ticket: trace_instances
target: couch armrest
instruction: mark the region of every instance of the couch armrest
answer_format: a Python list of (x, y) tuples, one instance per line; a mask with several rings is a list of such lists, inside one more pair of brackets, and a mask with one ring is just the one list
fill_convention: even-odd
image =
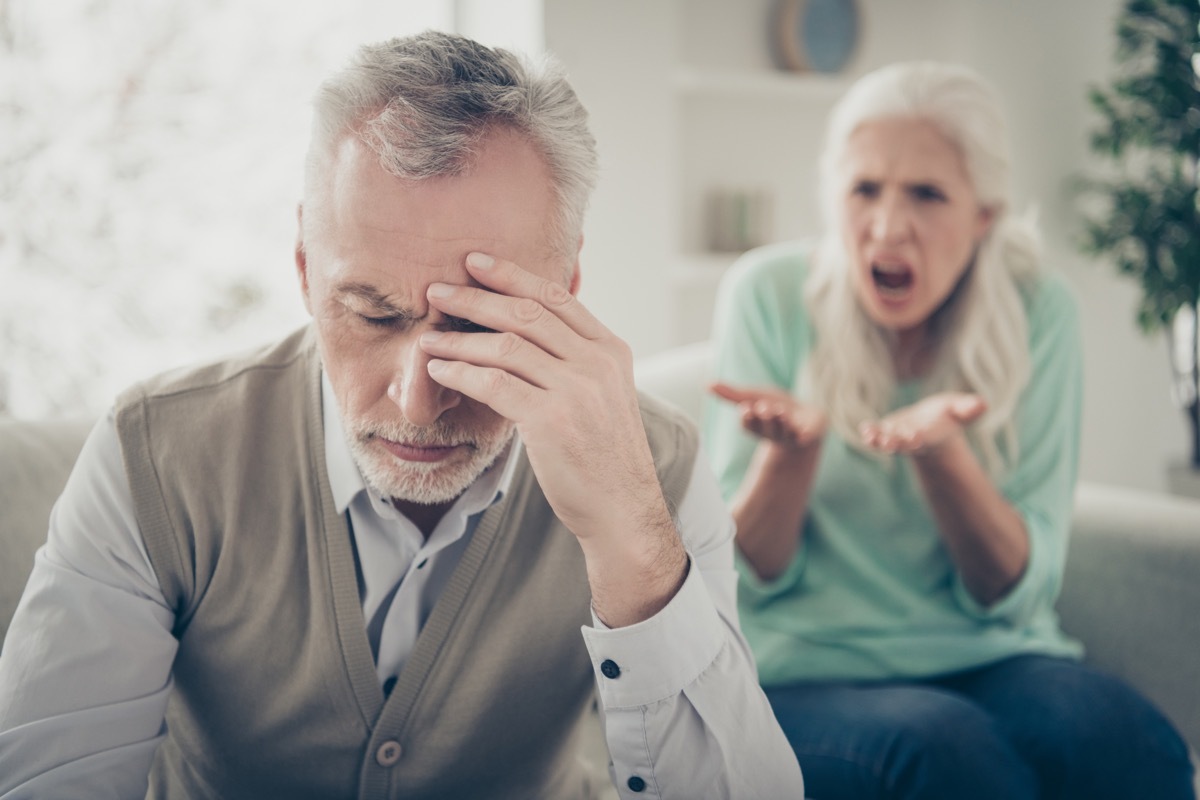
[(710, 341), (703, 341), (670, 349), (657, 354), (638, 359), (634, 366), (636, 383), (639, 388), (675, 406), (685, 413), (689, 419), (700, 425), (707, 384), (712, 373), (713, 349)]
[(34, 554), (46, 539), (50, 511), (62, 490), (93, 422), (79, 419), (51, 422), (23, 422), (0, 418), (0, 644), (2, 642), (33, 565)]
[(1087, 662), (1123, 677), (1159, 706), (1171, 719), (1195, 750), (1200, 750), (1200, 503), (1139, 490), (1083, 483), (1078, 490), (1062, 594), (1057, 606), (1064, 630), (1085, 642)]

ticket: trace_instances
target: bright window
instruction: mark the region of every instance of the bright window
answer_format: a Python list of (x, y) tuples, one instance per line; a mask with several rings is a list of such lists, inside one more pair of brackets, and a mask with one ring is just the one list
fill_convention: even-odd
[(358, 44), (431, 28), (454, 29), (452, 0), (211, 0), (201, 3), (122, 0), (9, 0), (0, 3), (0, 412), (28, 418), (65, 413), (99, 414), (123, 387), (152, 373), (270, 340), (305, 321), (291, 257), (311, 96), (320, 80), (345, 61)]

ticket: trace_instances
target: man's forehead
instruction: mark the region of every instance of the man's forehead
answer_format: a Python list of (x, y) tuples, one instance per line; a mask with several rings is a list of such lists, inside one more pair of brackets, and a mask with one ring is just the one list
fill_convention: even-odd
[[(376, 295), (418, 309), (424, 306), (425, 288), (431, 283), (473, 284), (464, 264), (469, 253), (480, 252), (514, 263), (549, 280), (564, 280), (573, 265), (556, 246), (556, 197), (545, 161), (525, 138), (512, 132), (493, 134), (480, 143), (470, 169), (462, 174), (413, 180), (399, 178), (383, 169), (371, 147), (351, 137), (341, 143), (326, 199), (320, 203), (310, 258), (333, 286), (347, 286), (346, 294), (372, 303)], [(353, 287), (375, 291), (349, 291)]]

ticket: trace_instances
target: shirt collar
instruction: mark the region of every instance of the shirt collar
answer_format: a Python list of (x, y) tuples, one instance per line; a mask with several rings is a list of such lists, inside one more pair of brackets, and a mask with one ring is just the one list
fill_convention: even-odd
[[(322, 411), (325, 445), (326, 468), (334, 501), (339, 514), (343, 514), (359, 493), (366, 492), (376, 510), (385, 505), (378, 493), (368, 487), (354, 459), (333, 390), (326, 374), (322, 370)], [(514, 433), (513, 440), (496, 462), (477, 479), (456, 502), (454, 508), (465, 515), (477, 513), (499, 501), (511, 486), (521, 446), (519, 436)]]

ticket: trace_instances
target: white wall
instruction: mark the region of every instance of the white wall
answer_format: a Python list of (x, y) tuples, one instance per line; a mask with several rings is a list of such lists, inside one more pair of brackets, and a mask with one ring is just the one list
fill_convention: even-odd
[(651, 352), (670, 340), (670, 319), (663, 309), (667, 289), (666, 266), (671, 258), (668, 232), (673, 226), (671, 141), (668, 133), (675, 125), (675, 108), (666, 100), (678, 33), (672, 3), (637, 0), (545, 0), (545, 29), (547, 50), (561, 59), (569, 70), (573, 86), (590, 113), (592, 129), (598, 141), (601, 177), (590, 208), (582, 259), (582, 299), (611, 328), (639, 352)]
[[(1002, 3), (953, 0), (863, 0), (864, 32), (859, 52), (847, 72), (854, 74), (897, 59), (934, 58), (964, 61), (992, 79), (1005, 101), (1016, 158), (1015, 189), (1019, 204), (1037, 203), (1041, 210), (1049, 267), (1063, 271), (1080, 299), (1086, 352), (1085, 412), (1081, 471), (1084, 478), (1152, 489), (1165, 488), (1165, 464), (1186, 454), (1186, 426), (1182, 413), (1171, 404), (1164, 342), (1143, 337), (1132, 321), (1137, 287), (1115, 275), (1113, 267), (1080, 256), (1075, 246), (1080, 226), (1065, 184), (1092, 161), (1085, 140), (1094, 122), (1086, 102), (1086, 89), (1109, 76), (1117, 0), (1008, 0)], [(682, 302), (667, 275), (680, 249), (687, 198), (679, 199), (690, 169), (708, 168), (705, 159), (720, 159), (720, 151), (678, 153), (685, 143), (694, 148), (704, 137), (680, 137), (679, 126), (689, 121), (669, 80), (678, 65), (698, 62), (733, 69), (769, 69), (765, 29), (769, 0), (544, 0), (546, 48), (565, 62), (578, 92), (591, 112), (604, 168), (586, 230), (583, 298), (643, 356), (675, 344), (671, 306)], [(748, 172), (769, 174), (816, 157), (808, 141), (781, 160), (778, 130), (755, 152), (741, 154)], [(778, 232), (786, 236), (813, 229), (813, 221), (784, 218)], [(753, 124), (746, 110), (730, 120), (731, 130)], [(800, 185), (812, 176), (797, 174)]]
[(1165, 489), (1165, 464), (1186, 458), (1188, 428), (1183, 413), (1172, 404), (1166, 344), (1160, 336), (1149, 338), (1139, 333), (1133, 319), (1139, 292), (1134, 282), (1116, 277), (1114, 266), (1080, 255), (1076, 246), (1081, 230), (1067, 184), (1069, 176), (1081, 174), (1097, 163), (1087, 150), (1087, 135), (1097, 122), (1086, 102), (1087, 87), (1105, 84), (1111, 75), (1115, 18), (1123, 3), (1118, 0), (1010, 0), (1004, 3), (975, 3), (971, 39), (975, 66), (993, 79), (1007, 101), (1015, 153), (1019, 156), (1015, 187), (1019, 197), (1039, 204), (1050, 265), (1063, 271), (1080, 300), (1085, 348), (1085, 411), (1083, 423), (1082, 473), (1087, 478), (1153, 489)]

